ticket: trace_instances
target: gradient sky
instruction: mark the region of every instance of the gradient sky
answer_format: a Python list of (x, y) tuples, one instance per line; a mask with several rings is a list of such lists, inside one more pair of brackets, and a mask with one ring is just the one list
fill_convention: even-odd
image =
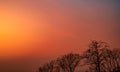
[(102, 0), (98, 1), (94, 0), (89, 1), (85, 0), (33, 0), (7, 0), (3, 1), (0, 1), (0, 72), (34, 72), (40, 65), (41, 64), (51, 59), (53, 59), (61, 55), (71, 52), (77, 52), (81, 53), (87, 49), (87, 47), (91, 40), (101, 40), (109, 43), (112, 49), (113, 48), (120, 48), (120, 44), (119, 46), (120, 41), (119, 37), (120, 37), (119, 29), (120, 25), (120, 8), (119, 10), (120, 5), (120, 1), (118, 0)]

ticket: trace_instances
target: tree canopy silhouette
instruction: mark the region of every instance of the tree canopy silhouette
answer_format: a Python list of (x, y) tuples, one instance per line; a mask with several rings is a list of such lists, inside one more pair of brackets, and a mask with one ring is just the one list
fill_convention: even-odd
[(66, 55), (65, 55), (60, 58), (59, 57), (57, 61), (58, 63), (58, 64), (63, 71), (66, 72), (74, 72), (76, 67), (77, 67), (80, 61), (81, 57), (79, 54), (76, 54), (70, 53)]
[(51, 62), (46, 63), (42, 66), (39, 68), (39, 72), (77, 72), (75, 71), (77, 67), (80, 68), (81, 66), (82, 65), (78, 65), (82, 62), (83, 59), (85, 63), (84, 62), (84, 66), (87, 65), (89, 66), (86, 66), (90, 69), (85, 72), (120, 72), (120, 50), (119, 48), (115, 48), (111, 50), (108, 44), (105, 42), (93, 40), (92, 42), (91, 40), (91, 42), (88, 47), (89, 47), (82, 55), (74, 53), (69, 53), (60, 57), (55, 60), (49, 61)]
[(91, 42), (89, 46), (89, 49), (85, 52), (85, 56), (87, 59), (87, 64), (88, 62), (91, 66), (90, 65), (90, 69), (95, 71), (96, 72), (101, 72), (101, 66), (100, 66), (102, 61), (105, 60), (103, 58), (104, 50), (108, 50), (107, 49), (109, 46), (108, 47), (107, 43), (100, 41), (95, 41), (95, 40)]

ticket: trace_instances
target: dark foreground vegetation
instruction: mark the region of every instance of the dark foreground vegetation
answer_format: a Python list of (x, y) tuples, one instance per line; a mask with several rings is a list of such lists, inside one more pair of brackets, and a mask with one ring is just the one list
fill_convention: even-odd
[(100, 41), (92, 41), (89, 45), (88, 51), (87, 49), (83, 54), (79, 55), (81, 54), (78, 54), (70, 53), (60, 57), (55, 60), (53, 60), (45, 64), (39, 68), (38, 72), (82, 72), (84, 71), (80, 71), (84, 65), (85, 69), (85, 71), (83, 72), (120, 72), (120, 50), (119, 48), (115, 48), (111, 50), (107, 43)]

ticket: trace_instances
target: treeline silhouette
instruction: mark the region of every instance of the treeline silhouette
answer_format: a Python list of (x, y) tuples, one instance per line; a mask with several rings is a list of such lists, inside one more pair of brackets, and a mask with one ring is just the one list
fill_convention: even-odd
[(109, 46), (106, 42), (99, 41), (93, 40), (95, 41), (91, 41), (91, 42), (88, 47), (89, 47), (88, 50), (87, 50), (82, 54), (80, 54), (70, 53), (60, 57), (55, 60), (53, 60), (49, 62), (44, 64), (43, 66), (39, 67), (39, 68), (38, 72), (82, 72), (76, 69), (78, 68), (79, 69), (83, 68), (81, 67), (84, 66), (86, 67), (85, 70), (86, 68), (85, 72), (120, 72), (120, 50), (119, 48), (115, 48), (111, 50)]

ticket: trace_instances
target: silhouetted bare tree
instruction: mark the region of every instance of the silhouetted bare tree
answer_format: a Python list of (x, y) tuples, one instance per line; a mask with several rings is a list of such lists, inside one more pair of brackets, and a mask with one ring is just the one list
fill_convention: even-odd
[(79, 63), (81, 58), (79, 54), (75, 54), (72, 53), (65, 55), (60, 58), (59, 57), (57, 61), (58, 63), (58, 64), (62, 70), (64, 72), (74, 72)]
[(104, 59), (104, 60), (101, 64), (102, 70), (106, 72), (113, 72), (120, 71), (120, 49), (114, 49), (112, 50), (107, 50), (103, 53), (106, 53), (103, 55)]
[(108, 47), (107, 43), (100, 41), (95, 41), (95, 40), (91, 42), (89, 46), (89, 49), (85, 52), (84, 56), (85, 54), (86, 61), (89, 65), (90, 63), (90, 68), (91, 72), (101, 72), (101, 66), (100, 66), (103, 59), (103, 55), (102, 57), (103, 53), (103, 50), (107, 49), (109, 46)]
[(50, 62), (45, 64), (41, 67), (39, 68), (39, 72), (59, 72), (59, 69), (56, 65), (56, 61), (50, 61)]

